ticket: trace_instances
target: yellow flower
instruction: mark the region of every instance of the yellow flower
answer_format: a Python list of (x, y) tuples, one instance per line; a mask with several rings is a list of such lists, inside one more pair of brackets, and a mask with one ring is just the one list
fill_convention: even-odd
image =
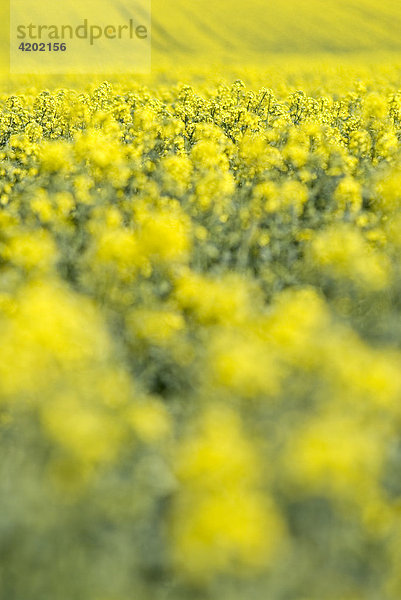
[(209, 349), (209, 360), (213, 386), (220, 386), (241, 397), (250, 398), (267, 395), (271, 396), (279, 392), (282, 370), (276, 356), (269, 347), (254, 335), (232, 330), (217, 330)]
[(174, 296), (179, 306), (192, 312), (200, 322), (205, 323), (221, 322), (232, 323), (241, 323), (251, 316), (254, 308), (261, 300), (260, 292), (255, 284), (245, 278), (235, 274), (227, 274), (218, 279), (209, 277), (189, 271), (176, 278)]
[(186, 263), (188, 259), (191, 246), (191, 224), (189, 219), (184, 213), (177, 209), (176, 211), (162, 210), (147, 213), (140, 215), (140, 228), (136, 235), (141, 253), (155, 263)]
[(174, 196), (181, 196), (187, 191), (190, 184), (192, 169), (192, 164), (189, 158), (185, 156), (176, 156), (167, 156), (161, 160), (162, 176), (162, 183), (164, 191)]
[(84, 402), (76, 396), (76, 392), (61, 395), (51, 403), (47, 404), (42, 413), (42, 423), (49, 434), (61, 445), (72, 453), (74, 458), (87, 464), (109, 461), (113, 459), (118, 449), (121, 436), (121, 428), (108, 412), (102, 411), (91, 405), (85, 406)]
[(43, 142), (41, 146), (39, 155), (41, 167), (46, 172), (54, 173), (68, 171), (72, 168), (71, 146), (68, 142), (58, 141), (53, 141), (49, 142)]
[(177, 334), (185, 329), (185, 321), (181, 314), (172, 310), (164, 309), (156, 309), (154, 310), (143, 308), (141, 309), (136, 309), (130, 312), (127, 319), (129, 330), (140, 339), (146, 340), (150, 343), (162, 346), (168, 345), (172, 341)]
[(291, 464), (289, 468), (294, 477), (305, 489), (329, 495), (338, 494), (342, 497), (349, 498), (358, 503), (363, 503), (366, 494), (375, 493), (383, 457), (380, 435), (380, 431), (376, 433), (373, 428), (364, 426), (355, 418), (345, 415), (328, 413), (314, 418), (306, 425), (298, 430), (290, 441), (288, 460)]
[(401, 169), (397, 168), (387, 175), (385, 179), (380, 182), (377, 187), (377, 195), (374, 201), (375, 208), (379, 211), (386, 215), (398, 212), (401, 208)]
[(162, 403), (155, 399), (146, 399), (142, 402), (139, 402), (127, 411), (126, 418), (138, 437), (143, 441), (147, 443), (155, 443), (164, 439), (171, 431), (172, 425), (170, 416), (166, 408)]
[(248, 573), (262, 569), (273, 560), (283, 537), (283, 528), (280, 516), (271, 499), (260, 492), (259, 485), (261, 472), (256, 450), (243, 433), (239, 419), (233, 412), (222, 406), (213, 406), (205, 409), (197, 431), (178, 445), (176, 457), (176, 472), (180, 485), (173, 503), (170, 527), (175, 565), (179, 572), (188, 578), (197, 580), (210, 579), (221, 573), (243, 572)]
[(365, 96), (364, 101), (364, 108), (365, 118), (368, 119), (370, 118), (383, 119), (387, 116), (388, 110), (388, 104), (386, 96), (373, 92), (372, 92)]
[(47, 271), (51, 270), (54, 266), (57, 260), (58, 251), (54, 241), (50, 235), (44, 230), (34, 231), (36, 232), (29, 231), (17, 234), (12, 237), (2, 252), (3, 257), (8, 259), (15, 265), (24, 269), (28, 272)]
[(360, 184), (354, 179), (348, 176), (341, 180), (336, 189), (334, 195), (335, 202), (341, 211), (350, 210), (350, 212), (356, 212), (360, 210), (362, 205), (362, 189)]
[(360, 232), (346, 225), (331, 227), (317, 234), (310, 244), (310, 259), (312, 263), (331, 276), (348, 279), (364, 288), (375, 290), (384, 288), (390, 281), (390, 266), (387, 257), (373, 250), (364, 239)]
[(96, 235), (93, 253), (94, 259), (101, 269), (106, 269), (105, 273), (116, 274), (124, 281), (130, 281), (134, 279), (137, 273), (139, 267), (143, 262), (141, 251), (135, 238), (132, 232), (119, 228), (117, 229), (111, 228), (102, 230)]

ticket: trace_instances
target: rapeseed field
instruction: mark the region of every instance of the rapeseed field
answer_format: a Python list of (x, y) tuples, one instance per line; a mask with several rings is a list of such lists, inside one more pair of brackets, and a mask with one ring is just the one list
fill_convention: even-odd
[[(156, 63), (150, 76), (115, 76), (107, 80), (33, 77), (3, 79), (0, 101), (0, 599), (19, 600), (400, 600), (401, 590), (401, 61), (394, 26), (401, 15), (396, 2), (328, 2), (326, 12), (317, 11), (317, 0), (303, 6), (291, 1), (271, 8), (272, 31), (257, 15), (265, 14), (264, 2), (245, 3), (235, 14), (223, 0), (213, 10), (229, 16), (218, 20), (227, 37), (250, 51), (223, 66), (207, 66), (206, 51), (217, 37), (199, 23), (197, 36), (160, 8), (154, 20), (163, 17), (183, 33), (181, 50), (171, 41), (170, 67)], [(252, 25), (251, 37), (271, 52), (266, 56), (234, 31), (246, 13)], [(155, 57), (168, 53), (168, 39), (155, 36)], [(337, 58), (348, 47), (351, 53), (384, 50), (386, 59), (370, 54)], [(194, 64), (180, 62), (193, 36)], [(349, 10), (361, 27), (349, 42)], [(313, 23), (306, 54), (302, 39), (308, 23)], [(175, 7), (184, 21), (188, 12), (177, 1)], [(222, 44), (213, 56), (223, 64)]]

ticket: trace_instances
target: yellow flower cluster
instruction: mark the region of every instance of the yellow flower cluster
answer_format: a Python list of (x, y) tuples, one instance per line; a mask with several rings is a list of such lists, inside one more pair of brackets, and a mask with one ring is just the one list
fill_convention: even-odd
[[(122, 78), (93, 87), (41, 91), (30, 87), (16, 96), (0, 95), (0, 598), (39, 600), (221, 599), (399, 600), (401, 477), (401, 98), (399, 73), (389, 69), (353, 83), (347, 75), (304, 76), (304, 91), (297, 90), (295, 74), (276, 74), (276, 89), (198, 79), (194, 86), (164, 83), (168, 77), (147, 84)], [(263, 76), (250, 73), (251, 84)]]

